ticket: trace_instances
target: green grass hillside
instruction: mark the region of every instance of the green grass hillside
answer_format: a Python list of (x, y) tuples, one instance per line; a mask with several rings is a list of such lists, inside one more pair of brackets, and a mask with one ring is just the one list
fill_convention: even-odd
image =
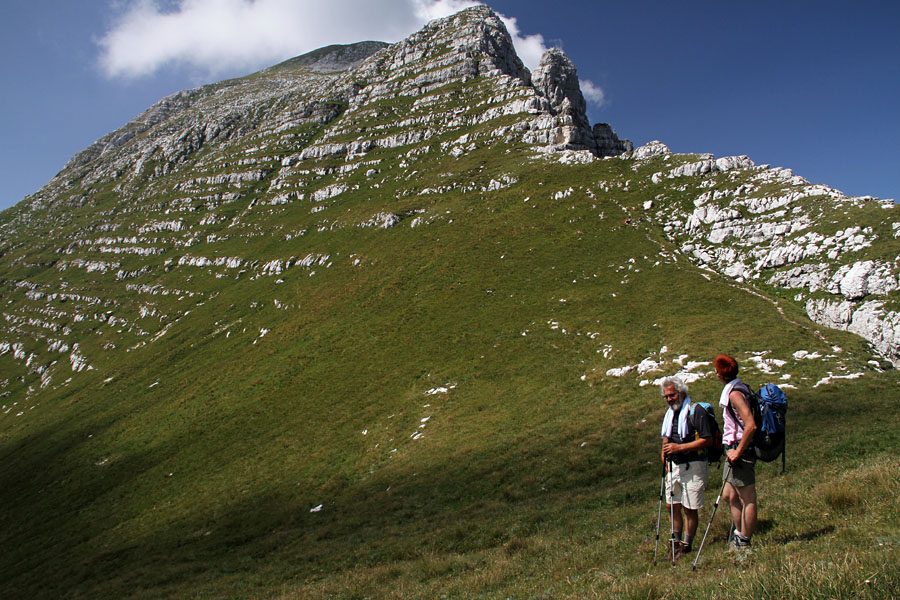
[[(495, 148), (468, 155), (473, 180), (515, 169), (519, 182), (499, 191), (380, 201), (361, 195), (342, 201), (341, 214), (425, 210), (429, 225), (312, 233), (281, 253), (301, 255), (310, 247), (330, 256), (330, 266), (229, 283), (199, 269), (189, 277), (204, 299), (167, 300), (194, 317), (173, 322), (162, 343), (143, 346), (78, 378), (77, 385), (49, 389), (35, 406), (14, 406), (2, 415), (0, 510), (3, 552), (0, 565), (2, 597), (372, 597), (887, 597), (898, 594), (898, 541), (896, 372), (873, 372), (865, 345), (855, 336), (814, 327), (797, 307), (748, 293), (731, 281), (697, 269), (673, 248), (650, 220), (625, 220), (643, 199), (639, 190), (605, 192), (598, 184), (627, 178), (630, 163), (617, 159), (572, 168), (538, 161), (526, 170)], [(772, 380), (790, 385), (788, 474), (781, 476), (773, 464), (760, 468), (761, 528), (752, 565), (735, 568), (723, 553), (727, 511), (721, 511), (696, 577), (688, 565), (650, 567), (658, 494), (658, 428), (664, 407), (651, 380), (724, 351), (738, 357), (751, 384)], [(692, 385), (692, 397), (713, 402), (720, 391), (708, 364), (693, 369), (704, 376)], [(661, 365), (646, 375), (608, 376), (607, 372), (649, 358)], [(785, 360), (775, 373), (760, 373), (752, 357)], [(180, 286), (178, 269), (159, 275), (160, 285)], [(799, 349), (823, 356), (817, 360), (792, 358)], [(820, 383), (830, 373), (863, 376)]]

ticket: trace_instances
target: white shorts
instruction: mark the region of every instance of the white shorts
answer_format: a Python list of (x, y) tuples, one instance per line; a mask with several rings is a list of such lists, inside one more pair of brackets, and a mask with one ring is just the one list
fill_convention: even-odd
[(702, 508), (703, 504), (706, 485), (708, 479), (709, 463), (703, 460), (680, 464), (672, 463), (673, 471), (666, 475), (666, 491), (665, 499), (667, 503), (680, 504), (691, 510)]

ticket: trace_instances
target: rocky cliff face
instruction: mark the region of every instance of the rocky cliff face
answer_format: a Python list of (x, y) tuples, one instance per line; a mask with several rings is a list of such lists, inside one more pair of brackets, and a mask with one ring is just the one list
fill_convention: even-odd
[[(655, 216), (669, 225), (664, 228), (670, 238), (698, 263), (737, 280), (792, 292), (795, 301), (803, 304), (810, 319), (826, 327), (850, 331), (868, 339), (876, 351), (900, 367), (900, 333), (895, 291), (900, 287), (900, 262), (894, 240), (900, 227), (893, 202), (867, 197), (849, 197), (827, 186), (813, 184), (786, 169), (755, 165), (747, 156), (715, 158), (708, 154), (653, 174), (651, 180), (661, 199), (668, 194), (666, 188), (682, 187), (689, 181), (707, 188), (684, 207), (660, 206)], [(858, 210), (883, 213), (879, 226), (861, 226), (845, 217)], [(635, 151), (635, 156), (675, 158), (657, 141)], [(711, 185), (722, 173), (730, 184)]]
[(549, 101), (551, 112), (560, 117), (567, 127), (569, 138), (575, 147), (595, 148), (596, 144), (586, 116), (586, 104), (582, 94), (574, 65), (560, 49), (550, 49), (545, 53), (532, 77), (533, 84), (538, 93)]
[[(455, 219), (437, 200), (471, 195), (481, 200), (513, 189), (533, 164), (554, 164), (565, 181), (568, 166), (595, 166), (597, 180), (551, 190), (523, 189), (517, 202), (528, 203), (539, 193), (558, 203), (578, 193), (600, 210), (625, 210), (625, 198), (636, 198), (677, 249), (703, 267), (715, 270), (762, 294), (790, 293), (816, 323), (857, 333), (870, 341), (876, 351), (900, 366), (897, 248), (900, 224), (893, 207), (870, 198), (849, 198), (780, 169), (756, 166), (747, 157), (677, 156), (657, 141), (635, 150), (606, 124), (589, 125), (574, 65), (560, 50), (549, 50), (533, 75), (522, 64), (500, 19), (483, 5), (431, 23), (410, 38), (389, 46), (375, 42), (329, 47), (246, 77), (172, 95), (74, 157), (44, 189), (1, 215), (0, 288), (6, 301), (0, 323), (0, 356), (17, 370), (0, 385), (31, 395), (74, 374), (105, 368), (130, 352), (163, 342), (176, 325), (190, 323), (194, 308), (265, 279), (278, 286), (289, 273), (310, 277), (337, 264), (364, 267), (367, 258), (334, 242), (352, 231), (426, 227)], [(244, 317), (215, 324), (222, 336), (236, 330)], [(297, 309), (296, 303), (274, 299), (276, 310)], [(610, 174), (622, 168), (633, 176), (620, 182)], [(868, 225), (848, 223), (861, 214)], [(257, 341), (270, 329), (260, 326)]]

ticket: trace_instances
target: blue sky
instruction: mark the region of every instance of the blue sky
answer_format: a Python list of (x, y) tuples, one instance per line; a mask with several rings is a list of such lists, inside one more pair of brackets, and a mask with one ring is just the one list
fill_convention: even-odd
[[(581, 79), (589, 81), (591, 122), (607, 122), (637, 145), (658, 138), (676, 152), (710, 152), (718, 156), (746, 154), (758, 164), (769, 163), (850, 194), (900, 198), (900, 3), (892, 0), (751, 2), (693, 0), (685, 3), (666, 1), (625, 2), (587, 1), (536, 2), (497, 0), (487, 3), (508, 18), (526, 62), (534, 62), (537, 50), (547, 46), (561, 46), (574, 62)], [(107, 0), (4, 0), (0, 5), (0, 74), (4, 89), (0, 101), (0, 209), (7, 208), (42, 187), (70, 157), (170, 93), (254, 71), (324, 45), (373, 39), (396, 41), (418, 29), (427, 19), (462, 7), (466, 0)]]

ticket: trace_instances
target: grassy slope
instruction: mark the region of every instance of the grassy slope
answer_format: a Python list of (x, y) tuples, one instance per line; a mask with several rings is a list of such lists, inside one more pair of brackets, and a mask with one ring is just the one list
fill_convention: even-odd
[[(217, 255), (283, 258), (328, 253), (331, 264), (255, 279), (230, 272), (222, 279), (207, 269), (156, 269), (135, 281), (195, 292), (148, 297), (127, 292), (104, 277), (67, 271), (80, 290), (115, 299), (126, 315), (147, 302), (177, 319), (161, 340), (127, 352), (104, 352), (106, 344), (129, 348), (146, 337), (93, 322), (72, 323), (97, 369), (44, 392), (24, 419), (7, 412), (0, 423), (0, 545), (0, 591), (3, 597), (162, 597), (199, 595), (261, 597), (582, 597), (594, 595), (691, 597), (897, 595), (897, 480), (896, 372), (814, 386), (827, 372), (866, 372), (867, 351), (858, 337), (815, 330), (796, 305), (781, 297), (779, 305), (690, 265), (662, 236), (659, 223), (640, 221), (642, 203), (659, 191), (639, 183), (664, 166), (651, 161), (636, 175), (626, 160), (567, 167), (525, 160), (517, 149), (494, 144), (451, 160), (436, 145), (459, 136), (459, 131), (431, 140), (432, 150), (414, 160), (399, 154), (408, 149), (372, 151), (365, 159), (383, 159), (378, 192), (359, 168), (346, 183), (359, 183), (312, 216), (306, 203), (247, 210), (252, 195), (216, 209), (223, 217), (218, 233), (241, 214), (242, 233), (215, 245)], [(754, 564), (737, 575), (721, 552), (723, 515), (697, 578), (659, 566), (647, 577), (658, 496), (657, 433), (662, 411), (656, 390), (637, 383), (664, 373), (607, 377), (606, 370), (654, 358), (708, 361), (719, 351), (734, 353), (746, 366), (749, 353), (767, 351), (792, 375), (790, 472), (781, 478), (771, 466), (761, 467), (762, 525)], [(99, 210), (129, 223), (130, 201), (101, 188), (90, 207), (65, 212), (70, 227), (91, 228)], [(5, 277), (54, 283), (63, 277), (41, 265), (59, 258), (49, 249), (11, 267)], [(510, 172), (519, 180), (506, 190), (416, 195), (422, 189), (463, 181), (482, 187)], [(411, 229), (409, 218), (389, 231), (354, 227), (380, 211), (423, 216), (430, 224)], [(709, 376), (692, 385), (693, 398), (714, 401), (720, 386)], [(673, 187), (662, 201), (687, 206), (698, 191)], [(830, 357), (796, 362), (790, 355), (801, 348)], [(154, 202), (178, 200), (162, 179)], [(144, 318), (134, 322), (155, 335), (163, 321)], [(55, 246), (65, 246), (73, 231), (57, 225)], [(143, 261), (125, 255), (122, 269), (139, 269)], [(751, 383), (776, 378), (747, 369)], [(327, 174), (314, 180), (318, 189), (337, 180)]]
[[(429, 200), (428, 214), (444, 216), (425, 228), (351, 229), (304, 242), (333, 255), (334, 267), (288, 273), (280, 285), (267, 277), (194, 307), (195, 319), (174, 325), (166, 345), (138, 349), (107, 384), (98, 376), (49, 400), (3, 438), (0, 498), (4, 552), (1, 564), (3, 597), (125, 596), (448, 597), (582, 597), (590, 595), (697, 597), (808, 595), (882, 597), (897, 592), (897, 480), (895, 373), (811, 388), (821, 369), (808, 361), (785, 368), (807, 383), (791, 395), (790, 471), (782, 478), (768, 465), (761, 469), (762, 524), (754, 566), (734, 572), (721, 552), (722, 514), (697, 578), (659, 566), (647, 576), (657, 501), (656, 433), (661, 411), (654, 387), (637, 387), (635, 377), (607, 378), (605, 369), (638, 362), (664, 345), (695, 360), (709, 360), (716, 353), (768, 350), (785, 359), (796, 349), (830, 351), (792, 307), (784, 318), (764, 299), (748, 296), (718, 277), (705, 278), (683, 259), (656, 261), (664, 243), (651, 224), (625, 225), (623, 207), (639, 205), (639, 192), (551, 199), (551, 193), (571, 184), (628, 177), (618, 160), (597, 167), (535, 167), (509, 190), (487, 194), (452, 194)], [(865, 362), (860, 342), (831, 331), (828, 342), (842, 344), (849, 364)], [(719, 388), (709, 377), (693, 386), (695, 398), (713, 401)], [(340, 208), (364, 211), (369, 199), (360, 196)], [(238, 321), (227, 338), (213, 324)], [(428, 389), (453, 384), (448, 393), (424, 395)], [(639, 273), (620, 270), (634, 257)], [(753, 578), (758, 573), (772, 582), (764, 589)], [(608, 343), (615, 349), (608, 360), (599, 351)], [(365, 263), (353, 267), (347, 247)], [(273, 298), (296, 308), (277, 311)], [(223, 285), (211, 277), (197, 287)]]

